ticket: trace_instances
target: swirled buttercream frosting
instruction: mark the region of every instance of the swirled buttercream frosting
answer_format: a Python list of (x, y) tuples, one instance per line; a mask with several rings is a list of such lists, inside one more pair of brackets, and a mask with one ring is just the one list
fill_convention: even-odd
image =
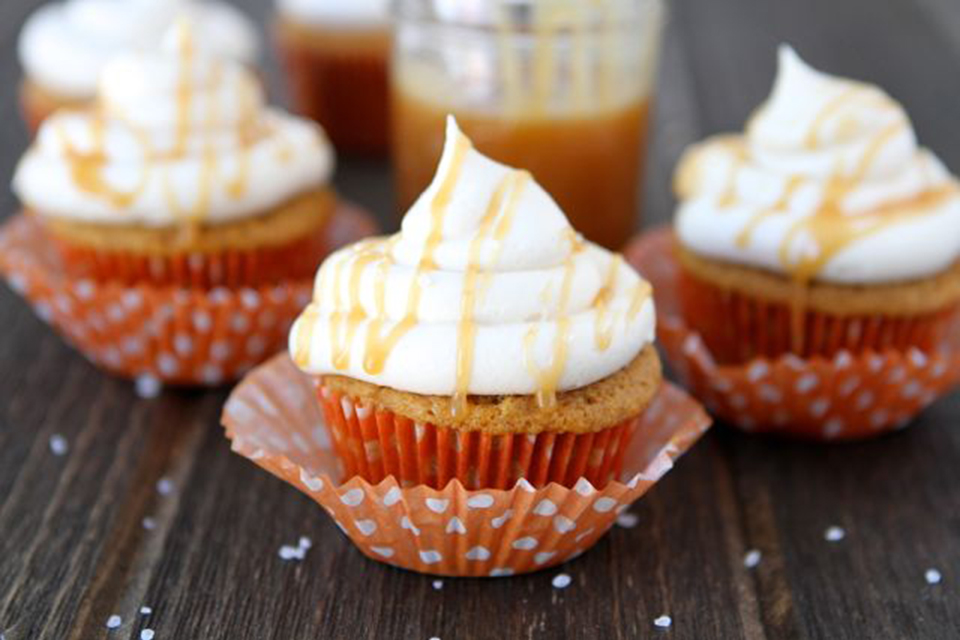
[(713, 137), (691, 148), (681, 160), (674, 185), (680, 202), (675, 223), (681, 244), (699, 255), (789, 275), (799, 280), (849, 284), (889, 283), (926, 277), (945, 270), (960, 257), (960, 192), (957, 181), (931, 151), (920, 147), (907, 113), (893, 98), (874, 86), (821, 73), (809, 67), (786, 45), (780, 50), (778, 75), (771, 95), (749, 120), (745, 133)]
[(551, 406), (557, 392), (583, 387), (608, 376), (628, 364), (654, 337), (654, 308), (650, 287), (618, 256), (584, 240), (571, 227), (561, 210), (529, 173), (507, 167), (480, 154), (449, 117), (445, 145), (435, 178), (404, 217), (401, 231), (392, 237), (372, 239), (334, 253), (318, 271), (313, 301), (296, 322), (290, 336), (291, 355), (304, 371), (317, 375), (338, 374), (407, 392), (452, 397), (454, 410), (464, 407), (468, 395), (537, 395), (542, 406)]
[(179, 22), (169, 31), (160, 51), (126, 53), (105, 66), (95, 108), (60, 112), (43, 123), (36, 140), (20, 162), (14, 178), (14, 189), (29, 209), (44, 216), (103, 224), (161, 227), (187, 222), (221, 223), (261, 214), (307, 190), (324, 185), (332, 172), (333, 156), (330, 144), (319, 126), (265, 106), (259, 82), (245, 66), (215, 56), (200, 47), (190, 22)]
[(252, 65), (258, 54), (259, 45), (256, 30), (249, 19), (226, 2), (201, 0), (66, 0), (44, 5), (27, 20), (19, 39), (19, 57), (28, 77), (45, 89), (63, 97), (77, 99), (93, 99), (99, 78), (104, 66), (118, 55), (133, 50), (149, 50), (158, 47), (164, 34), (180, 16), (190, 20), (204, 46), (213, 53)]

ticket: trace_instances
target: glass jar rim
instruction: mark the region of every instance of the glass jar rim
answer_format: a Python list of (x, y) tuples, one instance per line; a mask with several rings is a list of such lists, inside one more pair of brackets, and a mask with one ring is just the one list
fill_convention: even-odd
[(665, 11), (665, 0), (607, 0), (603, 2), (589, 3), (582, 0), (480, 0), (391, 0), (391, 13), (397, 22), (409, 21), (422, 23), (483, 30), (508, 27), (519, 32), (532, 31), (538, 29), (539, 11), (547, 10), (550, 21), (548, 27), (553, 30), (566, 30), (579, 29), (600, 31), (642, 25), (651, 20), (662, 21)]

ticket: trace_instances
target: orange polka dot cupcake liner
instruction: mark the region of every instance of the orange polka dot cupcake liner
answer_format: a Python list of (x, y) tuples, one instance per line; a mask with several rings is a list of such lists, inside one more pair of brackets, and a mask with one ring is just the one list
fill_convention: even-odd
[[(895, 346), (888, 342), (864, 343), (863, 339), (885, 335), (885, 330), (864, 325), (858, 344), (841, 344), (828, 337), (834, 334), (814, 321), (812, 330), (821, 342), (838, 348), (804, 357), (789, 353), (776, 356), (759, 355), (738, 364), (724, 364), (701, 334), (692, 328), (684, 316), (679, 283), (683, 276), (673, 249), (675, 240), (672, 230), (664, 228), (640, 236), (626, 249), (626, 257), (651, 283), (657, 292), (658, 339), (668, 361), (687, 386), (719, 419), (747, 431), (778, 434), (823, 441), (865, 439), (908, 426), (918, 413), (960, 382), (960, 330), (938, 331), (938, 341), (928, 349)], [(736, 319), (726, 314), (730, 309), (713, 309), (711, 318)], [(890, 328), (893, 335), (911, 330)]]
[(799, 336), (794, 336), (793, 311), (788, 304), (769, 302), (723, 290), (700, 279), (680, 268), (676, 289), (683, 316), (709, 347), (714, 359), (721, 364), (745, 362), (755, 357), (773, 358), (790, 353), (807, 358), (818, 356), (832, 357), (844, 351), (855, 353), (867, 351), (908, 350), (912, 347), (924, 352), (934, 351), (960, 329), (960, 307), (956, 306), (936, 313), (908, 317), (836, 316), (810, 311), (803, 315)]
[(711, 421), (699, 404), (679, 389), (666, 383), (637, 424), (646, 437), (633, 439), (625, 451), (622, 474), (601, 488), (582, 477), (570, 488), (554, 482), (538, 487), (522, 478), (507, 489), (470, 490), (455, 478), (439, 489), (423, 484), (406, 486), (391, 475), (376, 483), (345, 474), (341, 458), (336, 452), (320, 405), (314, 400), (314, 383), (283, 354), (256, 368), (236, 388), (225, 406), (222, 420), (234, 450), (315, 500), (363, 553), (372, 559), (417, 572), (450, 576), (506, 576), (539, 570), (570, 560), (593, 546), (614, 523), (618, 514), (650, 489), (705, 432)]
[[(30, 303), (35, 313), (92, 363), (113, 374), (130, 378), (152, 378), (162, 383), (178, 385), (217, 385), (235, 380), (268, 357), (285, 348), (289, 327), (312, 295), (313, 277), (279, 281), (275, 284), (256, 287), (189, 288), (142, 283), (134, 285), (73, 276), (64, 270), (61, 256), (40, 224), (25, 213), (11, 217), (0, 229), (0, 270), (11, 288)], [(377, 230), (369, 215), (354, 207), (345, 206), (331, 219), (326, 240), (330, 248), (352, 242)]]
[(625, 451), (636, 429), (638, 419), (632, 419), (597, 432), (588, 434), (556, 433), (495, 435), (477, 431), (467, 432), (420, 423), (357, 399), (339, 394), (316, 382), (316, 389), (335, 450), (343, 462), (347, 478), (356, 475), (376, 484), (391, 475), (403, 486), (425, 485), (434, 488), (442, 488), (455, 478), (467, 489), (495, 488), (504, 490), (523, 478), (537, 488), (554, 482), (570, 488), (582, 478), (600, 488), (622, 474)]
[(152, 256), (120, 251), (106, 251), (74, 244), (51, 235), (51, 240), (57, 247), (65, 271), (77, 277), (104, 282), (114, 281), (129, 284), (149, 283), (158, 286), (177, 286), (195, 288), (226, 287), (230, 288), (255, 287), (286, 280), (312, 278), (321, 258), (331, 250), (326, 235), (312, 234), (281, 246), (224, 251), (210, 254), (182, 253), (169, 256)]

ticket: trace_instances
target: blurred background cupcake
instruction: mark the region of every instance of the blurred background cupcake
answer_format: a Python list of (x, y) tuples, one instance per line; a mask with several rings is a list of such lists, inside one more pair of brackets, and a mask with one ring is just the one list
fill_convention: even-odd
[(618, 256), (584, 240), (572, 228), (557, 205), (527, 172), (509, 168), (480, 154), (450, 118), (447, 127), (447, 141), (433, 182), (411, 208), (398, 235), (361, 242), (331, 255), (318, 272), (314, 299), (291, 329), (290, 347), (295, 363), (317, 380), (318, 395), (348, 477), (359, 475), (372, 483), (392, 474), (405, 485), (424, 484), (440, 489), (455, 477), (468, 488), (510, 488), (520, 477), (539, 487), (553, 481), (570, 487), (582, 477), (600, 487), (619, 475), (637, 419), (655, 396), (661, 381), (660, 363), (653, 344), (655, 316), (650, 286)]
[(145, 282), (193, 287), (256, 286), (293, 278), (310, 278), (327, 244), (323, 230), (335, 210), (336, 198), (329, 182), (334, 166), (333, 150), (318, 125), (265, 106), (261, 86), (249, 68), (211, 53), (190, 21), (179, 21), (168, 32), (161, 51), (125, 53), (105, 66), (95, 105), (83, 110), (61, 111), (47, 119), (17, 168), (13, 186), (28, 212), (39, 220), (62, 255), (65, 270), (72, 276), (128, 283)]
[(676, 188), (680, 203), (675, 222), (682, 270), (680, 293), (685, 318), (721, 363), (744, 362), (752, 358), (792, 353), (805, 357), (872, 350), (917, 348), (929, 353), (957, 331), (960, 299), (960, 186), (935, 155), (919, 145), (907, 114), (888, 94), (870, 85), (827, 75), (809, 68), (789, 47), (782, 47), (774, 92), (749, 121), (745, 134), (718, 136), (690, 148), (677, 169)]
[(276, 38), (281, 60), (286, 68), (288, 83), (295, 111), (322, 123), (340, 153), (379, 156), (386, 152), (388, 137), (387, 71), (391, 37), (388, 0), (277, 0)]
[(131, 50), (150, 50), (158, 47), (164, 34), (178, 16), (189, 20), (205, 48), (217, 55), (233, 59), (252, 68), (256, 64), (259, 48), (257, 30), (250, 20), (229, 4), (214, 0), (65, 0), (44, 5), (28, 19), (21, 33), (18, 46), (24, 76), (21, 86), (21, 99), (24, 116), (31, 130), (36, 130), (42, 120), (60, 108), (89, 106), (95, 98), (99, 77), (106, 64), (119, 54)]

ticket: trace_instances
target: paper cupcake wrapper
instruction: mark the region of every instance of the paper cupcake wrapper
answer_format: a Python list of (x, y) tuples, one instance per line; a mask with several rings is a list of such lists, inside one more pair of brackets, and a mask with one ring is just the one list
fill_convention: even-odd
[(331, 249), (325, 234), (322, 230), (283, 245), (208, 253), (181, 253), (168, 256), (150, 256), (124, 251), (107, 251), (73, 244), (66, 240), (49, 234), (60, 254), (60, 259), (65, 271), (75, 278), (85, 278), (102, 282), (113, 281), (128, 284), (150, 283), (156, 286), (174, 286), (200, 288), (226, 287), (230, 288), (257, 287), (287, 280), (311, 279), (322, 259)]
[(295, 111), (321, 123), (336, 148), (341, 152), (380, 155), (387, 150), (389, 139), (389, 106), (387, 60), (389, 54), (381, 55), (360, 50), (354, 56), (345, 51), (320, 50), (298, 43), (295, 39), (283, 36), (278, 28), (277, 47), (287, 75)]
[(439, 490), (422, 485), (403, 487), (392, 476), (375, 485), (355, 476), (344, 482), (339, 459), (333, 450), (310, 380), (283, 354), (252, 371), (235, 390), (226, 405), (222, 419), (234, 450), (306, 494), (323, 507), (363, 553), (375, 560), (418, 572), (454, 576), (504, 576), (538, 570), (569, 560), (593, 545), (613, 524), (618, 513), (644, 494), (706, 430), (711, 422), (700, 406), (678, 388), (666, 383), (639, 422), (644, 438), (635, 438), (626, 451), (623, 476), (600, 490), (583, 478), (572, 489), (553, 483), (539, 489), (522, 480), (509, 490), (488, 489), (471, 492), (455, 479)]
[(719, 288), (696, 277), (681, 267), (676, 286), (681, 312), (691, 329), (699, 334), (719, 364), (745, 363), (755, 357), (773, 358), (790, 353), (807, 358), (817, 356), (832, 357), (843, 351), (854, 353), (892, 349), (906, 351), (912, 347), (924, 352), (935, 351), (949, 342), (951, 335), (960, 330), (960, 305), (935, 313), (905, 317), (883, 316), (838, 316), (810, 310), (803, 314), (801, 335), (795, 335), (793, 309), (787, 304), (766, 301)]
[[(914, 416), (960, 381), (960, 335), (956, 332), (934, 352), (915, 348), (871, 350), (855, 353), (843, 349), (831, 357), (803, 358), (790, 354), (772, 358), (758, 357), (737, 365), (720, 365), (702, 338), (683, 318), (677, 284), (681, 271), (673, 251), (674, 235), (669, 229), (658, 229), (636, 239), (627, 249), (626, 258), (652, 283), (657, 295), (658, 337), (668, 362), (688, 387), (719, 418), (746, 431), (773, 433), (818, 440), (863, 439), (908, 426)], [(726, 322), (726, 317), (714, 316), (717, 322)]]
[(344, 466), (346, 477), (358, 476), (375, 484), (392, 475), (404, 487), (419, 485), (440, 489), (456, 478), (468, 490), (487, 488), (505, 489), (512, 486), (522, 477), (537, 488), (553, 482), (571, 488), (582, 477), (597, 487), (602, 487), (622, 473), (625, 452), (637, 425), (637, 419), (632, 419), (603, 430), (590, 434), (557, 433), (493, 435), (480, 432), (463, 432), (414, 421), (351, 397), (341, 395), (318, 384), (316, 389), (335, 450)]
[[(13, 290), (30, 302), (37, 315), (94, 364), (114, 374), (130, 378), (146, 376), (168, 384), (189, 385), (215, 385), (234, 380), (273, 353), (285, 347), (290, 325), (312, 296), (312, 277), (256, 288), (191, 289), (143, 284), (132, 286), (114, 282), (101, 283), (64, 274), (59, 254), (40, 225), (30, 217), (19, 213), (0, 226), (0, 270)], [(340, 245), (377, 231), (368, 215), (353, 207), (345, 207), (333, 217), (328, 229), (330, 245)]]

